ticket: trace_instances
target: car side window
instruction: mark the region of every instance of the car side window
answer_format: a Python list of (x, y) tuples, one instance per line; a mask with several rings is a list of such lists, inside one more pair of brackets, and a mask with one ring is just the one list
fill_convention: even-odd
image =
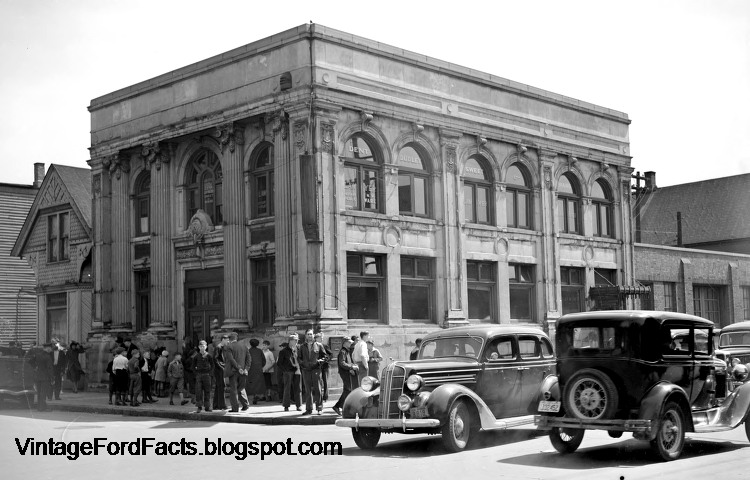
[(688, 328), (666, 327), (663, 332), (662, 349), (662, 354), (667, 355), (690, 355), (690, 331)]
[(518, 342), (519, 344), (519, 349), (520, 357), (525, 359), (532, 358), (539, 358), (540, 354), (539, 344), (537, 339), (533, 337), (521, 337)]
[(542, 356), (546, 358), (555, 356), (554, 355), (553, 350), (551, 343), (546, 338), (542, 338), (541, 341), (541, 346)]
[(512, 338), (508, 337), (502, 337), (492, 341), (488, 347), (485, 356), (488, 360), (506, 360), (515, 358), (515, 354), (513, 350), (513, 345)]
[(696, 328), (693, 335), (694, 341), (694, 348), (695, 354), (706, 355), (710, 354), (709, 337), (709, 333), (710, 333), (708, 328)]

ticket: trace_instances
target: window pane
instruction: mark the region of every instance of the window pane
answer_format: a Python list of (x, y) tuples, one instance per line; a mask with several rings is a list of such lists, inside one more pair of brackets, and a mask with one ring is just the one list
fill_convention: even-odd
[(354, 137), (346, 142), (344, 150), (344, 156), (360, 160), (375, 162), (375, 158), (373, 154), (373, 150), (364, 138), (358, 137)]
[(418, 215), (427, 215), (427, 186), (426, 179), (421, 177), (414, 177), (414, 213)]
[(561, 287), (562, 298), (563, 314), (580, 312), (582, 309), (581, 303), (582, 295), (582, 288), (578, 287)]
[(515, 215), (516, 209), (515, 198), (516, 192), (513, 190), (506, 190), (506, 206), (507, 224), (510, 226), (517, 226)]
[(464, 194), (465, 216), (465, 222), (475, 222), (474, 207), (474, 196), (474, 187), (471, 185), (464, 185)]
[(346, 167), (344, 171), (345, 179), (344, 178), (345, 186), (345, 205), (347, 209), (359, 209), (359, 169), (352, 167)]
[(262, 148), (262, 149), (257, 158), (255, 167), (256, 169), (270, 166), (271, 162), (270, 153), (270, 147), (266, 146)]
[(517, 209), (517, 227), (530, 227), (528, 208), (528, 193), (518, 192), (517, 197), (518, 204)]
[(506, 183), (512, 185), (527, 186), (527, 181), (520, 169), (517, 165), (512, 165), (508, 170), (507, 174)]
[(568, 200), (568, 215), (567, 222), (568, 232), (574, 233), (578, 233), (578, 214), (577, 201), (572, 201)]
[(420, 278), (432, 278), (431, 265), (432, 261), (429, 259), (417, 259), (416, 262), (417, 266), (417, 270), (416, 275)]
[(610, 225), (610, 216), (611, 208), (607, 205), (599, 205), (599, 212), (600, 216), (599, 220), (600, 224), (600, 236), (611, 236), (609, 225)]
[(558, 192), (572, 195), (576, 195), (576, 192), (568, 177), (564, 174), (559, 181), (558, 188)]
[(415, 274), (414, 263), (414, 259), (411, 257), (401, 257), (400, 263), (401, 267), (401, 277), (414, 278)]
[(359, 276), (362, 272), (361, 267), (362, 257), (358, 255), (347, 255), (347, 273)]
[(364, 183), (365, 192), (364, 193), (364, 209), (378, 210), (378, 175), (376, 171), (366, 169), (364, 172), (365, 176)]
[(260, 176), (256, 177), (256, 215), (259, 216), (268, 215), (268, 191), (267, 178), (264, 174)]
[(567, 231), (566, 221), (566, 217), (565, 213), (567, 208), (565, 199), (559, 197), (557, 201), (556, 222), (557, 220), (558, 231), (563, 232)]
[(398, 192), (399, 198), (399, 209), (401, 213), (414, 213), (412, 205), (412, 180), (410, 175), (399, 175), (398, 181), (399, 183)]
[(347, 289), (348, 305), (348, 318), (353, 319), (378, 320), (380, 316), (379, 312), (380, 284), (374, 283), (362, 283), (350, 284)]
[(381, 276), (380, 261), (380, 257), (364, 256), (364, 275), (370, 275)]
[(477, 223), (489, 223), (489, 210), (490, 206), (489, 201), (489, 189), (482, 187), (477, 187)]
[(399, 166), (405, 167), (407, 168), (423, 170), (424, 169), (422, 161), (419, 155), (416, 150), (411, 147), (405, 147), (399, 152), (398, 161)]
[(479, 265), (475, 262), (467, 262), (467, 279), (472, 280), (478, 280), (479, 278)]
[(421, 320), (430, 320), (430, 285), (410, 285), (406, 284), (401, 286), (402, 304), (402, 318), (406, 319)]
[(495, 270), (494, 265), (489, 263), (483, 263), (479, 265), (480, 269), (480, 280), (487, 281), (495, 281), (495, 276), (494, 274)]
[(491, 287), (470, 286), (468, 289), (468, 314), (470, 319), (476, 320), (491, 321), (492, 291)]
[(463, 174), (465, 177), (483, 180), (488, 180), (488, 177), (482, 164), (475, 158), (470, 158), (466, 163)]
[(512, 286), (510, 289), (510, 314), (512, 319), (518, 319), (531, 320), (531, 304), (532, 298), (531, 298), (533, 289), (526, 287), (521, 288)]
[(522, 338), (518, 340), (519, 346), (519, 353), (522, 358), (533, 358), (539, 356), (539, 350), (537, 347), (538, 344), (536, 340), (532, 338)]

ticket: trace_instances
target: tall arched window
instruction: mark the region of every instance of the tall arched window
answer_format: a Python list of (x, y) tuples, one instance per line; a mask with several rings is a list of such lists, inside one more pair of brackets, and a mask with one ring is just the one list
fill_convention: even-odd
[(253, 160), (252, 169), (252, 194), (251, 192), (253, 218), (269, 217), (274, 215), (274, 182), (273, 159), (273, 146), (270, 144), (263, 144), (257, 150)]
[(429, 173), (425, 167), (422, 157), (414, 147), (407, 145), (399, 153), (398, 158), (399, 174), (398, 183), (399, 205), (399, 212), (402, 215), (421, 216), (429, 216), (431, 212), (429, 210)]
[(582, 234), (580, 218), (581, 197), (580, 190), (577, 180), (571, 173), (565, 173), (559, 180), (558, 188), (557, 213), (558, 231), (566, 233), (571, 233)]
[(493, 224), (494, 222), (492, 206), (494, 202), (492, 191), (492, 176), (489, 168), (484, 159), (478, 156), (475, 156), (468, 159), (464, 168), (463, 175), (463, 187), (465, 211), (465, 221), (470, 223)]
[(374, 148), (372, 143), (359, 134), (355, 134), (345, 143), (343, 155), (345, 162), (344, 168), (345, 172), (345, 204), (347, 210), (356, 210), (376, 212), (382, 212), (382, 191), (383, 180), (382, 161), (379, 157), (379, 152)]
[(506, 194), (507, 226), (528, 229), (533, 228), (532, 219), (531, 190), (530, 188), (531, 184), (530, 177), (526, 169), (523, 165), (516, 163), (509, 167), (506, 178)]
[(599, 179), (594, 184), (591, 192), (593, 211), (595, 217), (593, 222), (594, 228), (594, 235), (602, 237), (613, 237), (613, 202), (611, 190), (605, 181)]
[(150, 231), (150, 171), (144, 171), (140, 176), (136, 182), (134, 196), (135, 224), (136, 236), (148, 235)]
[(186, 190), (188, 206), (188, 221), (200, 209), (204, 210), (211, 218), (214, 224), (220, 224), (223, 220), (222, 209), (223, 205), (222, 182), (223, 177), (220, 161), (215, 153), (204, 148), (194, 156), (187, 168)]

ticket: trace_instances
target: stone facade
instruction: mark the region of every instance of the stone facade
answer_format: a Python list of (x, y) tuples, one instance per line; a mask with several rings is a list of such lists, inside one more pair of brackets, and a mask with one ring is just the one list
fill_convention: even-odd
[(173, 352), (184, 337), (199, 338), (230, 330), (271, 340), (276, 347), (288, 332), (314, 327), (333, 339), (369, 330), (384, 357), (405, 358), (417, 338), (432, 329), (476, 322), (534, 324), (554, 334), (554, 321), (571, 305), (586, 309), (586, 292), (602, 272), (614, 283), (629, 285), (634, 281), (630, 218), (630, 167), (628, 115), (312, 24), (305, 25), (92, 100), (91, 161), (93, 188), (95, 332), (136, 334), (138, 342), (166, 344)]

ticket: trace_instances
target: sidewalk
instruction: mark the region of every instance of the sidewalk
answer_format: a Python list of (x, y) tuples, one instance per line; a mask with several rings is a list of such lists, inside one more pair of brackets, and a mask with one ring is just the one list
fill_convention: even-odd
[(181, 406), (177, 394), (175, 398), (175, 405), (169, 405), (169, 398), (159, 398), (157, 403), (142, 403), (139, 407), (108, 405), (108, 392), (93, 390), (77, 393), (64, 390), (60, 400), (51, 400), (46, 403), (51, 410), (132, 416), (155, 417), (184, 420), (273, 425), (333, 425), (338, 417), (332, 409), (337, 399), (338, 395), (324, 403), (323, 414), (301, 415), (305, 408), (304, 403), (301, 411), (296, 411), (295, 406), (291, 406), (289, 412), (285, 412), (280, 402), (276, 401), (269, 402), (259, 401), (257, 405), (250, 404), (248, 411), (235, 413), (219, 410), (197, 413), (197, 407), (191, 403)]

